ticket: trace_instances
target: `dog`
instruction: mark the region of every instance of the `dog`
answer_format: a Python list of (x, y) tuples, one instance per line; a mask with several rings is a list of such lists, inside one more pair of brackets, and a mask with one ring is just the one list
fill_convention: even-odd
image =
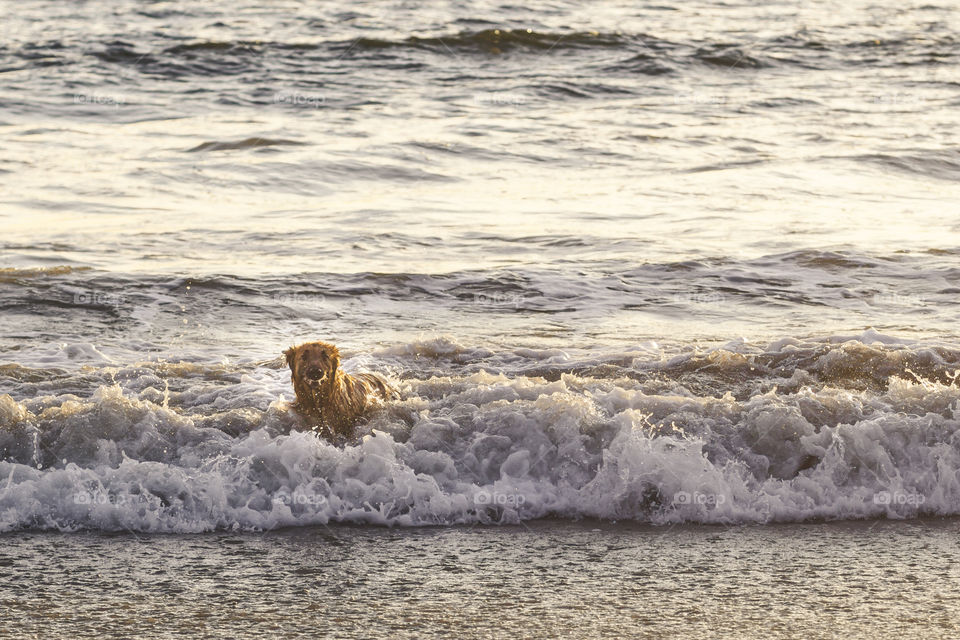
[(343, 438), (352, 437), (354, 428), (370, 408), (383, 400), (390, 399), (395, 393), (391, 386), (379, 375), (368, 373), (350, 375), (340, 370), (340, 356), (337, 347), (328, 343), (317, 341), (291, 347), (283, 352), (291, 372), (291, 378), (297, 400), (296, 408), (308, 418), (316, 421), (333, 435)]

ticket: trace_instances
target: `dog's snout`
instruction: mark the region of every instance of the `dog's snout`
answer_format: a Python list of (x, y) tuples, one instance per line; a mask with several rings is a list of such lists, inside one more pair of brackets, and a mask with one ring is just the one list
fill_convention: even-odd
[(306, 370), (305, 374), (307, 378), (314, 380), (318, 380), (324, 377), (325, 373), (323, 369), (319, 367), (311, 367)]

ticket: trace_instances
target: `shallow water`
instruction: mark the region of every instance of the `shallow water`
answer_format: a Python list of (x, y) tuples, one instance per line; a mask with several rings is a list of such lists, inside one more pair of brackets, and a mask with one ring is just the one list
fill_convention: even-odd
[(870, 638), (893, 635), (907, 639), (956, 637), (960, 608), (955, 588), (958, 578), (957, 521), (920, 521), (905, 523), (880, 522), (750, 527), (656, 527), (590, 522), (575, 524), (544, 521), (523, 526), (392, 529), (345, 526), (291, 529), (257, 534), (161, 536), (85, 534), (13, 534), (5, 536), (0, 568), (7, 590), (0, 613), (0, 627), (19, 635), (164, 638), (179, 635), (216, 638), (261, 636), (362, 638), (381, 636), (399, 637), (660, 638), (719, 637), (780, 638)]

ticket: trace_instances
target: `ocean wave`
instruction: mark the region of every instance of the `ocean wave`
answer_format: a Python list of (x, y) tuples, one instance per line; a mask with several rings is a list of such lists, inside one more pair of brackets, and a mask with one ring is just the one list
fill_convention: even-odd
[(669, 21), (651, 23), (649, 32), (576, 24), (569, 27), (547, 27), (535, 20), (525, 29), (522, 20), (511, 20), (499, 28), (487, 20), (463, 18), (435, 24), (423, 32), (403, 31), (403, 27), (386, 21), (378, 26), (316, 30), (307, 18), (283, 26), (288, 39), (259, 39), (251, 32), (231, 33), (222, 30), (219, 36), (199, 40), (189, 31), (181, 32), (172, 28), (158, 29), (140, 37), (120, 31), (91, 40), (83, 30), (83, 21), (70, 25), (60, 39), (22, 41), (0, 49), (0, 72), (57, 66), (79, 66), (90, 78), (112, 76), (118, 65), (155, 78), (175, 78), (249, 75), (261, 83), (264, 73), (285, 71), (314, 80), (318, 70), (333, 73), (332, 80), (355, 60), (363, 66), (384, 66), (413, 73), (448, 66), (456, 59), (473, 66), (477, 57), (532, 60), (563, 56), (568, 65), (576, 59), (614, 73), (660, 75), (707, 66), (722, 71), (794, 67), (810, 69), (853, 67), (938, 67), (956, 62), (957, 37), (946, 29), (931, 28), (928, 33), (863, 33), (859, 25), (804, 30), (730, 40), (718, 37), (677, 37)]
[(726, 44), (712, 44), (698, 49), (693, 56), (697, 59), (709, 65), (731, 69), (737, 68), (750, 69), (756, 69), (773, 66), (770, 62), (765, 61), (744, 47)]
[(263, 137), (251, 137), (240, 140), (230, 141), (207, 141), (189, 149), (188, 152), (233, 150), (254, 149), (277, 146), (301, 146), (306, 143), (292, 140), (267, 138)]
[(860, 163), (866, 163), (887, 170), (954, 182), (960, 178), (960, 150), (953, 148), (941, 149), (906, 150), (897, 154), (887, 153), (868, 154), (853, 156), (848, 159)]
[[(738, 340), (723, 348), (666, 357), (652, 346), (625, 351), (489, 350), (442, 338), (384, 348), (363, 362), (393, 376), (403, 396), (372, 417), (353, 440), (338, 447), (305, 430), (285, 399), (291, 395), (282, 362), (248, 364), (235, 369), (199, 364), (142, 363), (109, 367), (83, 396), (49, 387), (31, 397), (0, 397), (0, 529), (114, 530), (188, 532), (221, 529), (259, 529), (338, 522), (400, 526), (511, 523), (546, 517), (624, 519), (660, 524), (770, 522), (960, 514), (960, 389), (954, 380), (960, 352), (910, 344), (874, 332), (809, 341), (785, 339), (760, 349)], [(526, 366), (553, 369), (553, 375), (507, 374), (494, 362)], [(29, 385), (36, 372), (13, 372)]]
[[(960, 272), (951, 263), (948, 249), (935, 253), (870, 254), (843, 249), (794, 251), (738, 260), (717, 257), (627, 265), (606, 256), (644, 249), (642, 243), (568, 234), (538, 236), (471, 233), (444, 239), (396, 231), (357, 234), (347, 231), (305, 230), (292, 244), (286, 231), (208, 233), (199, 227), (190, 234), (167, 234), (152, 244), (154, 252), (175, 256), (187, 251), (204, 255), (208, 270), (189, 275), (128, 273), (76, 268), (13, 269), (0, 273), (0, 308), (11, 317), (28, 312), (36, 324), (19, 328), (42, 334), (45, 322), (58, 323), (56, 342), (89, 342), (97, 334), (101, 350), (115, 359), (128, 360), (145, 351), (176, 358), (186, 328), (200, 358), (227, 343), (207, 339), (214, 326), (240, 337), (258, 330), (260, 338), (283, 340), (309, 333), (309, 323), (322, 322), (328, 334), (362, 342), (371, 329), (409, 331), (408, 317), (432, 317), (469, 324), (465, 331), (482, 331), (492, 320), (497, 328), (523, 321), (535, 332), (546, 322), (592, 322), (604, 315), (632, 324), (643, 313), (657, 321), (697, 322), (707, 318), (734, 324), (727, 331), (773, 336), (784, 311), (839, 329), (852, 326), (919, 327), (918, 317), (927, 329), (950, 334)], [(429, 252), (438, 262), (481, 246), (488, 257), (515, 260), (519, 251), (576, 266), (576, 270), (528, 266), (452, 270), (433, 273), (347, 271), (369, 255), (400, 251)], [(251, 246), (293, 268), (320, 265), (324, 270), (249, 276), (218, 274), (214, 270), (234, 249)], [(10, 334), (21, 352), (47, 357), (45, 340), (21, 340)], [(103, 247), (141, 261), (141, 245), (119, 242)], [(63, 351), (62, 363), (101, 362), (96, 354)], [(611, 320), (601, 340), (619, 341), (624, 337)], [(658, 339), (680, 346), (668, 333), (658, 332)], [(237, 341), (231, 355), (251, 352)], [(753, 318), (753, 329), (742, 323), (746, 313)], [(82, 251), (97, 249), (95, 237)], [(329, 272), (333, 264), (345, 272)]]
[[(405, 52), (425, 52), (447, 58), (468, 55), (497, 55), (511, 53), (535, 55), (621, 51), (633, 54), (623, 66), (638, 65), (655, 74), (670, 70), (674, 64), (699, 63), (722, 68), (758, 69), (785, 65), (818, 68), (847, 64), (896, 65), (941, 64), (954, 55), (956, 41), (953, 35), (880, 40), (849, 41), (806, 32), (740, 41), (673, 41), (647, 33), (583, 31), (548, 31), (488, 28), (430, 35), (411, 35), (404, 38), (358, 37), (343, 39), (296, 41), (243, 40), (182, 42), (144, 51), (132, 42), (110, 41), (90, 53), (102, 61), (120, 64), (131, 64), (147, 70), (235, 73), (258, 66), (256, 60), (286, 61), (298, 65), (305, 59), (336, 60), (401, 55)], [(20, 56), (42, 60), (32, 50)], [(652, 59), (657, 65), (646, 65)]]
[(629, 36), (617, 33), (600, 33), (595, 31), (575, 32), (540, 32), (529, 29), (485, 29), (477, 31), (463, 31), (459, 33), (441, 36), (423, 37), (413, 36), (405, 40), (386, 40), (367, 38), (361, 38), (353, 42), (352, 46), (361, 49), (380, 49), (394, 47), (426, 48), (435, 51), (468, 50), (492, 54), (502, 53), (515, 49), (527, 49), (543, 51), (598, 47), (607, 48), (623, 47), (629, 40)]

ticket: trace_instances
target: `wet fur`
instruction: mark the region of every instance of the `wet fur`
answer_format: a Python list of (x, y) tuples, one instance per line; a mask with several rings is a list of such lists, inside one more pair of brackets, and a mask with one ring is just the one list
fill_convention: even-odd
[(344, 373), (340, 368), (340, 356), (337, 347), (331, 344), (318, 341), (295, 346), (283, 351), (291, 371), (291, 378), (297, 400), (297, 409), (308, 418), (316, 421), (333, 435), (350, 438), (354, 428), (370, 407), (382, 399), (388, 399), (393, 395), (393, 391), (386, 381), (378, 375), (366, 373), (351, 375)]

